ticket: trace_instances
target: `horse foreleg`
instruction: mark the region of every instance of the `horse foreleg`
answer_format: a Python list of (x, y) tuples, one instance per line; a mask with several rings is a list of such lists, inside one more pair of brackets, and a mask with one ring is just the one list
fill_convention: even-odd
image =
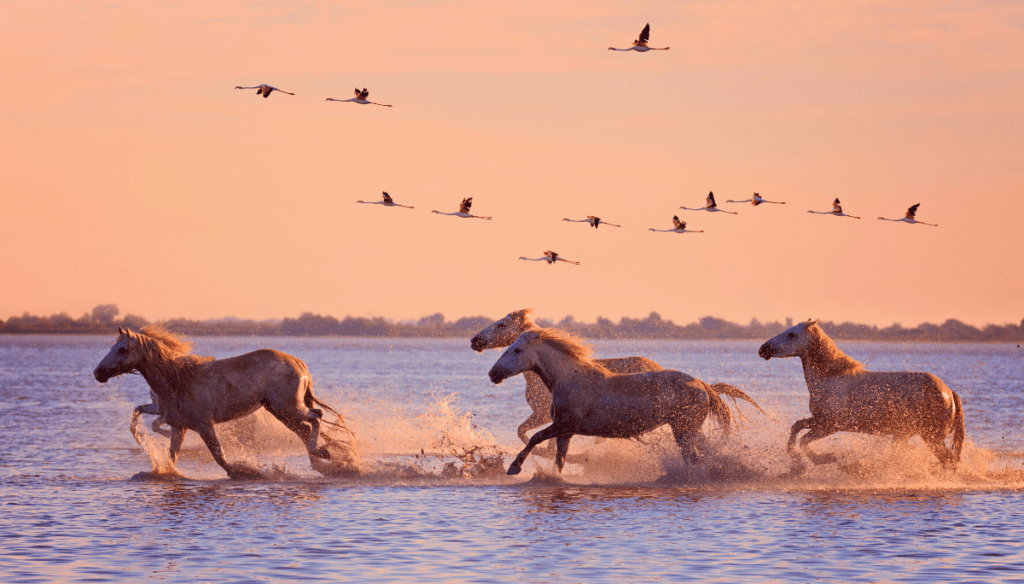
[(835, 430), (829, 429), (819, 425), (814, 425), (809, 432), (800, 439), (800, 447), (811, 461), (813, 464), (827, 464), (837, 461), (834, 454), (819, 455), (813, 452), (809, 446), (811, 442), (827, 437), (835, 433)]
[(558, 436), (564, 434), (564, 429), (555, 423), (535, 433), (530, 439), (523, 450), (519, 453), (508, 469), (507, 475), (516, 475), (520, 473), (522, 464), (531, 451), (539, 444), (544, 441)]
[(807, 418), (796, 421), (791, 428), (791, 432), (786, 445), (786, 449), (789, 456), (793, 459), (798, 458), (799, 454), (795, 448), (798, 434), (803, 430), (811, 427), (814, 422), (814, 418)]
[(561, 472), (564, 466), (567, 453), (570, 442), (573, 435), (569, 434), (567, 435), (561, 435), (556, 438), (557, 450), (555, 458), (555, 463), (559, 472)]
[(195, 429), (200, 435), (204, 442), (207, 446), (215, 460), (227, 473), (230, 478), (258, 478), (262, 477), (258, 473), (243, 466), (231, 466), (226, 460), (218, 438), (212, 426)]
[(170, 437), (169, 458), (172, 464), (175, 464), (178, 455), (188, 429), (184, 427), (172, 427)]
[(165, 423), (165, 421), (162, 415), (158, 415), (158, 416), (153, 422), (151, 426), (152, 431), (163, 436), (170, 438), (172, 434), (172, 431), (167, 430), (162, 427)]
[(550, 416), (543, 411), (534, 411), (530, 417), (518, 426), (518, 436), (525, 445), (529, 442), (528, 431), (542, 426), (545, 424), (550, 422)]

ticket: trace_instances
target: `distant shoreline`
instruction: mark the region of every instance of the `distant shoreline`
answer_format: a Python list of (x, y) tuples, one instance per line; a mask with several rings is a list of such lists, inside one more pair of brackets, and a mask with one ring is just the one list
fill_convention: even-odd
[[(305, 313), (295, 319), (254, 321), (229, 318), (200, 321), (184, 319), (171, 319), (161, 323), (168, 329), (187, 336), (348, 337), (405, 338), (469, 338), (493, 322), (492, 318), (480, 316), (448, 321), (440, 313), (414, 321), (396, 322), (384, 318), (336, 317)], [(617, 324), (600, 316), (595, 323), (579, 323), (569, 316), (556, 323), (547, 319), (536, 319), (538, 325), (557, 327), (589, 339), (632, 340), (761, 340), (770, 338), (792, 325), (793, 321), (764, 323), (753, 320), (745, 326), (709, 316), (687, 325), (677, 325), (653, 312), (644, 319), (622, 318)], [(837, 339), (903, 343), (920, 342), (1024, 343), (1024, 319), (1020, 324), (988, 325), (980, 329), (951, 318), (941, 325), (925, 323), (913, 328), (904, 328), (898, 324), (883, 328), (871, 325), (818, 321), (828, 336)], [(0, 322), (0, 334), (14, 335), (37, 334), (116, 334), (119, 326), (137, 330), (151, 323), (142, 317), (129, 314), (117, 320), (118, 311), (115, 305), (102, 305), (76, 320), (65, 314), (39, 317), (26, 314)]]

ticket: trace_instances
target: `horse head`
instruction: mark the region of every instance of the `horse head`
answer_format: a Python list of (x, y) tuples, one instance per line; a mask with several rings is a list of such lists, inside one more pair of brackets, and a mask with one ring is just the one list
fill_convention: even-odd
[(134, 371), (141, 358), (137, 350), (138, 346), (137, 335), (126, 328), (119, 327), (117, 339), (106, 356), (101, 361), (94, 371), (94, 375), (97, 381), (104, 384), (109, 378)]
[(536, 328), (529, 318), (532, 309), (528, 308), (511, 312), (503, 318), (493, 323), (482, 330), (471, 339), (471, 347), (474, 351), (481, 352), (486, 349), (500, 348), (510, 346), (523, 332)]
[(528, 331), (521, 334), (505, 351), (492, 367), (488, 374), (493, 384), (498, 384), (508, 378), (529, 370), (534, 366), (535, 358), (535, 352), (531, 347), (542, 342), (539, 331)]
[(805, 355), (807, 350), (816, 343), (820, 330), (816, 325), (817, 321), (810, 320), (795, 325), (764, 343), (758, 350), (758, 355), (764, 359), (792, 357)]

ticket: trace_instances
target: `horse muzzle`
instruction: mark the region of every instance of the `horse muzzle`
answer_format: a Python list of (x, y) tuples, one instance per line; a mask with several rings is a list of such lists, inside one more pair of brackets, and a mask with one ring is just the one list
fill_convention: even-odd
[(760, 347), (758, 351), (758, 355), (762, 358), (766, 360), (770, 360), (774, 355), (774, 348), (769, 344), (771, 343), (766, 342)]
[(97, 381), (101, 383), (105, 383), (109, 380), (111, 376), (108, 371), (98, 368), (94, 370), (94, 376)]
[(493, 384), (499, 384), (509, 376), (505, 372), (500, 370), (496, 368), (492, 368), (489, 372), (489, 377)]
[(486, 347), (486, 346), (482, 339), (479, 338), (479, 336), (474, 336), (471, 340), (471, 347), (474, 351), (478, 352), (482, 352)]

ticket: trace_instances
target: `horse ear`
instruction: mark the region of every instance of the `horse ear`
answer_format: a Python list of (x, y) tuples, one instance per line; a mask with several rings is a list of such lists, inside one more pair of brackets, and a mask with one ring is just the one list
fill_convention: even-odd
[(121, 327), (119, 325), (118, 330), (119, 335), (123, 335), (125, 334), (125, 330)]
[(532, 332), (527, 333), (527, 341), (531, 343), (539, 341), (540, 336), (539, 332), (535, 331), (530, 331)]

